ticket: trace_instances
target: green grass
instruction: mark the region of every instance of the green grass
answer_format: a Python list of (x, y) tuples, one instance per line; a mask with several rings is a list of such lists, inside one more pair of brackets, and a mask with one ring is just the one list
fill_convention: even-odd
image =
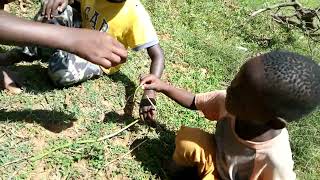
[[(289, 31), (273, 22), (267, 14), (251, 19), (247, 15), (254, 10), (280, 1), (257, 1), (243, 0), (239, 1), (231, 0), (222, 1), (192, 0), (142, 0), (144, 5), (151, 15), (165, 53), (166, 61), (166, 69), (163, 78), (177, 86), (185, 88), (197, 93), (209, 91), (226, 87), (244, 61), (255, 54), (277, 49), (284, 49), (289, 50), (313, 57), (320, 60), (320, 45), (310, 41), (298, 30)], [(138, 75), (148, 73), (149, 61), (145, 51), (135, 53), (131, 51), (127, 64), (122, 68), (121, 72), (110, 77), (106, 76), (95, 80), (91, 80), (80, 85), (64, 89), (55, 89), (50, 83), (46, 73), (46, 63), (37, 61), (32, 63), (23, 63), (10, 67), (26, 79), (26, 91), (19, 95), (13, 96), (5, 92), (0, 92), (0, 165), (16, 159), (38, 154), (69, 142), (97, 138), (115, 131), (137, 118), (138, 103), (126, 107), (126, 98), (133, 94), (138, 82)], [(107, 179), (125, 178), (134, 179), (166, 179), (165, 163), (171, 156), (174, 146), (174, 140), (175, 132), (183, 125), (202, 128), (212, 133), (215, 125), (207, 121), (197, 113), (185, 109), (174, 103), (164, 96), (158, 94), (158, 122), (164, 127), (157, 129), (151, 129), (144, 125), (136, 125), (118, 136), (100, 143), (82, 145), (74, 144), (69, 147), (51, 154), (38, 161), (17, 163), (6, 167), (0, 167), (2, 179), (13, 177), (20, 179), (30, 178), (55, 179), (64, 178), (71, 179), (91, 179), (107, 177)], [(300, 179), (320, 179), (320, 121), (320, 112), (317, 111), (303, 120), (288, 126), (295, 165), (295, 171)], [(133, 147), (146, 138), (145, 143), (129, 155), (108, 166), (104, 166), (110, 161), (127, 152)], [(12, 10), (19, 15), (29, 18), (37, 11), (38, 3), (34, 3), (29, 13), (21, 13), (14, 5)], [(316, 0), (300, 1), (306, 5), (315, 6), (320, 3)], [(133, 116), (124, 116), (124, 106), (129, 111), (133, 111)], [(9, 48), (2, 46), (3, 51)], [(243, 51), (240, 47), (248, 48)]]

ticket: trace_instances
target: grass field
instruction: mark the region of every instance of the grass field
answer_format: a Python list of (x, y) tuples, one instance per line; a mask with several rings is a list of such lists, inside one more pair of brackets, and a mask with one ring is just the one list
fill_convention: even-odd
[[(26, 90), (21, 95), (12, 95), (4, 91), (0, 92), (0, 179), (12, 178), (17, 179), (167, 179), (166, 161), (170, 159), (174, 146), (174, 135), (181, 125), (203, 128), (209, 132), (213, 131), (214, 125), (195, 112), (187, 110), (174, 103), (164, 96), (159, 94), (157, 99), (158, 119), (161, 128), (153, 129), (141, 124), (135, 126), (113, 138), (100, 142), (82, 144), (76, 143), (84, 140), (95, 139), (114, 132), (138, 118), (138, 103), (142, 93), (139, 92), (135, 103), (126, 104), (126, 99), (133, 94), (138, 84), (138, 75), (148, 73), (149, 62), (146, 51), (130, 52), (128, 61), (119, 73), (86, 82), (70, 88), (57, 89), (52, 86), (47, 76), (45, 61), (36, 61), (32, 63), (20, 63), (10, 68), (26, 79)], [(288, 30), (273, 22), (268, 13), (254, 18), (249, 18), (248, 14), (255, 10), (280, 1), (271, 0), (266, 3), (262, 0), (150, 0), (141, 0), (151, 15), (165, 53), (166, 69), (162, 78), (176, 85), (196, 92), (203, 92), (225, 88), (232, 79), (237, 70), (246, 59), (257, 54), (277, 49), (289, 50), (313, 57), (320, 62), (320, 44), (311, 41), (298, 30)], [(300, 179), (320, 179), (320, 111), (316, 111), (301, 121), (288, 126), (295, 165), (295, 171)], [(10, 9), (18, 15), (30, 18), (34, 15), (39, 7), (39, 2), (34, 0), (27, 13), (20, 12), (14, 3)], [(318, 0), (300, 0), (307, 6), (314, 7), (320, 4)], [(29, 156), (33, 157), (4, 167), (6, 163)], [(139, 144), (141, 145), (126, 156), (122, 156)], [(52, 153), (53, 148), (69, 145)], [(1, 52), (11, 47), (1, 46)], [(40, 157), (47, 152), (47, 156)]]

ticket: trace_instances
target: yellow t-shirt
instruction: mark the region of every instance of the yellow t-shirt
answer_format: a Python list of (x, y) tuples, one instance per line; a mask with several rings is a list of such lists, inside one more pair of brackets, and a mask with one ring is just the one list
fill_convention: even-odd
[[(82, 27), (101, 31), (106, 32), (115, 38), (120, 42), (127, 48), (131, 48), (136, 51), (147, 48), (159, 43), (156, 32), (152, 24), (151, 19), (149, 15), (139, 0), (127, 0), (124, 2), (118, 3), (114, 2), (110, 2), (106, 0), (81, 0)], [(118, 71), (121, 65), (107, 69), (100, 67), (106, 74), (112, 74)]]
[(139, 0), (129, 0), (120, 3), (110, 2), (106, 0), (81, 0), (82, 23), (82, 27), (107, 32), (112, 36), (122, 43), (126, 48), (131, 48), (134, 50), (138, 50), (150, 47), (154, 45), (159, 43), (156, 32), (152, 24), (151, 19), (149, 15)]

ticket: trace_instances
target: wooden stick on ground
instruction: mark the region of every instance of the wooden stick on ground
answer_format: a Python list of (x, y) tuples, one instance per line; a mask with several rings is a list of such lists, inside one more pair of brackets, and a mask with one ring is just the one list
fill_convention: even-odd
[(60, 150), (71, 146), (75, 144), (88, 144), (96, 142), (100, 142), (113, 137), (119, 134), (137, 123), (140, 120), (136, 120), (131, 123), (123, 128), (119, 130), (114, 133), (108, 135), (98, 139), (93, 139), (85, 140), (74, 142), (67, 143), (52, 149), (48, 151), (45, 151), (39, 154), (18, 159), (15, 160), (4, 164), (0, 166), (0, 167), (4, 167), (15, 163), (19, 163), (26, 160), (30, 160), (30, 161), (34, 162), (43, 158), (46, 156), (47, 156), (58, 150)]
[[(49, 155), (58, 150), (69, 147), (75, 144), (89, 144), (91, 143), (105, 141), (103, 140), (109, 139), (119, 134), (139, 122), (139, 119), (137, 119), (126, 126), (117, 131), (113, 133), (97, 139), (91, 139), (78, 141), (74, 142), (70, 142), (57, 147), (52, 149), (48, 151), (45, 151), (36, 155), (26, 157), (18, 159), (15, 160), (4, 164), (0, 166), (0, 167), (4, 167), (15, 163), (19, 163), (26, 160), (30, 160), (30, 161), (34, 162), (43, 158), (44, 157)], [(142, 85), (138, 86), (133, 95), (134, 97), (135, 98), (138, 91), (142, 86), (140, 86)]]

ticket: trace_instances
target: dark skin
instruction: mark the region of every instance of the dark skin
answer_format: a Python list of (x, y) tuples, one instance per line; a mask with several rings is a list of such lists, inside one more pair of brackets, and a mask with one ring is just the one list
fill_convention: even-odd
[(264, 69), (260, 55), (258, 57), (251, 59), (244, 64), (241, 68), (237, 75), (231, 83), (227, 90), (226, 105), (227, 110), (232, 114), (236, 115), (236, 125), (235, 130), (239, 137), (246, 140), (250, 140), (260, 142), (268, 140), (273, 138), (278, 135), (285, 126), (284, 121), (280, 118), (273, 115), (264, 104), (264, 86), (265, 82), (264, 73)]
[[(150, 73), (151, 74), (158, 78), (160, 78), (163, 72), (164, 66), (164, 58), (162, 50), (159, 44), (158, 44), (146, 49), (151, 60)], [(149, 102), (148, 104), (141, 106), (139, 111), (141, 119), (142, 119), (149, 122), (149, 123), (154, 124), (156, 115), (156, 111), (153, 106)], [(147, 96), (150, 99), (155, 99), (156, 94), (154, 90), (145, 90), (141, 101), (150, 102), (146, 100)]]
[[(242, 67), (239, 72), (231, 83), (227, 90), (226, 105), (228, 112), (236, 116), (236, 120), (235, 131), (238, 136), (243, 139), (257, 142), (261, 142), (269, 140), (277, 136), (285, 126), (285, 121), (279, 117), (273, 116), (272, 112), (268, 111), (263, 102), (264, 93), (263, 89), (265, 81), (263, 66), (260, 56), (255, 58), (251, 59), (244, 65)], [(142, 78), (141, 83), (145, 89), (151, 89), (163, 93), (184, 107), (191, 109), (195, 109), (194, 101), (195, 95), (182, 89), (176, 88), (168, 84), (163, 82), (156, 77), (151, 75)]]
[[(151, 59), (150, 74), (154, 75), (159, 78), (161, 77), (164, 67), (164, 58), (162, 50), (159, 44), (154, 45), (154, 46), (147, 48), (147, 51), (150, 58)], [(146, 103), (141, 103), (140, 110), (139, 109), (141, 119), (142, 119), (149, 122), (153, 124), (155, 120), (156, 115), (156, 111), (151, 104), (147, 99), (147, 97), (150, 99), (155, 99), (155, 91), (151, 90), (145, 90), (141, 102), (148, 102)], [(68, 4), (68, 0), (47, 0), (44, 2), (42, 14), (46, 16), (49, 20), (51, 18), (56, 14), (64, 10)], [(106, 0), (113, 3), (120, 3), (125, 2), (125, 0)]]

